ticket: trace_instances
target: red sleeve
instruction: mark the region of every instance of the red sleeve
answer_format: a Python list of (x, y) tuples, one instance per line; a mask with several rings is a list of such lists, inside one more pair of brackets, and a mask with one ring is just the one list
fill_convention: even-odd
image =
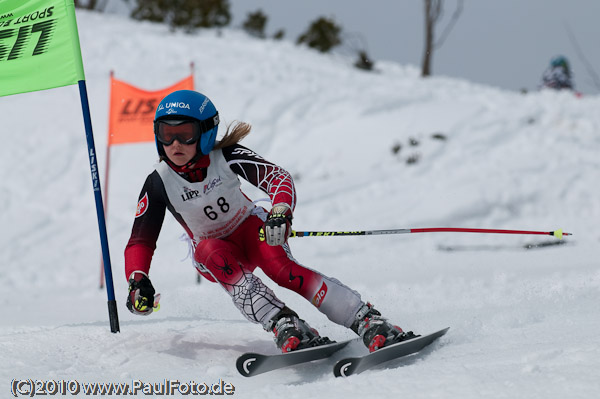
[(294, 211), (296, 203), (296, 192), (291, 174), (279, 166), (272, 163), (266, 160), (251, 150), (238, 144), (221, 149), (225, 158), (233, 172), (241, 176), (246, 180), (266, 193), (270, 197), (272, 204), (286, 203)]
[(140, 194), (135, 217), (130, 238), (125, 249), (125, 276), (127, 280), (133, 271), (142, 271), (148, 274), (152, 257), (155, 249), (157, 240), (162, 226), (168, 201), (162, 180), (156, 171), (147, 178)]
[(151, 261), (154, 251), (154, 249), (141, 244), (136, 244), (132, 245), (128, 245), (125, 250), (125, 275), (128, 280), (133, 272), (137, 271), (141, 271), (147, 274), (149, 273), (150, 265)]

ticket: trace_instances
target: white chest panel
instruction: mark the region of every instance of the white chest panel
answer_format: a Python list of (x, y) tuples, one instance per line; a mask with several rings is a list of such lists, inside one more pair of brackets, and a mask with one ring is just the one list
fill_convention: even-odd
[(207, 176), (202, 182), (192, 183), (181, 177), (164, 162), (159, 163), (156, 168), (163, 182), (169, 200), (176, 212), (180, 214), (187, 226), (193, 232), (193, 240), (197, 243), (201, 240), (208, 238), (222, 238), (232, 233), (247, 217), (255, 206), (240, 190), (241, 185), (237, 175), (231, 170), (223, 156), (221, 150), (215, 150), (210, 153), (210, 165), (207, 170)]

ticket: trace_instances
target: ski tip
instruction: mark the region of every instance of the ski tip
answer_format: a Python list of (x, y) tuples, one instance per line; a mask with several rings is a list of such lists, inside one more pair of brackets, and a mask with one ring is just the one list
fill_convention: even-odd
[(431, 334), (429, 334), (437, 337), (440, 337), (446, 334), (450, 328), (449, 326)]

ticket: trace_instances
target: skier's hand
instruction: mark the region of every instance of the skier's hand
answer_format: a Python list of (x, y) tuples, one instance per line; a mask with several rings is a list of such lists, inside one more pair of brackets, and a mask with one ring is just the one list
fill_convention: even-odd
[(145, 273), (137, 271), (131, 274), (129, 281), (129, 292), (126, 305), (129, 310), (134, 314), (141, 315), (149, 315), (154, 311), (155, 291), (149, 278)]
[(291, 227), (293, 216), (290, 208), (287, 204), (281, 203), (273, 206), (264, 225), (264, 234), (268, 245), (276, 246), (285, 244), (291, 232)]

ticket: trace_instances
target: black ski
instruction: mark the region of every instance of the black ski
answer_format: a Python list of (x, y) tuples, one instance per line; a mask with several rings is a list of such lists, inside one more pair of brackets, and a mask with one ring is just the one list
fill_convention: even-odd
[(236, 366), (239, 373), (246, 377), (250, 377), (277, 369), (321, 359), (326, 358), (345, 347), (349, 343), (357, 339), (353, 339), (314, 347), (290, 352), (271, 355), (252, 353), (246, 353), (240, 356), (236, 362)]
[(347, 377), (351, 375), (360, 373), (372, 367), (385, 362), (415, 353), (421, 350), (432, 343), (437, 339), (442, 336), (448, 331), (449, 327), (427, 335), (421, 336), (382, 348), (366, 355), (360, 357), (346, 358), (338, 361), (334, 367), (334, 375), (337, 377)]

